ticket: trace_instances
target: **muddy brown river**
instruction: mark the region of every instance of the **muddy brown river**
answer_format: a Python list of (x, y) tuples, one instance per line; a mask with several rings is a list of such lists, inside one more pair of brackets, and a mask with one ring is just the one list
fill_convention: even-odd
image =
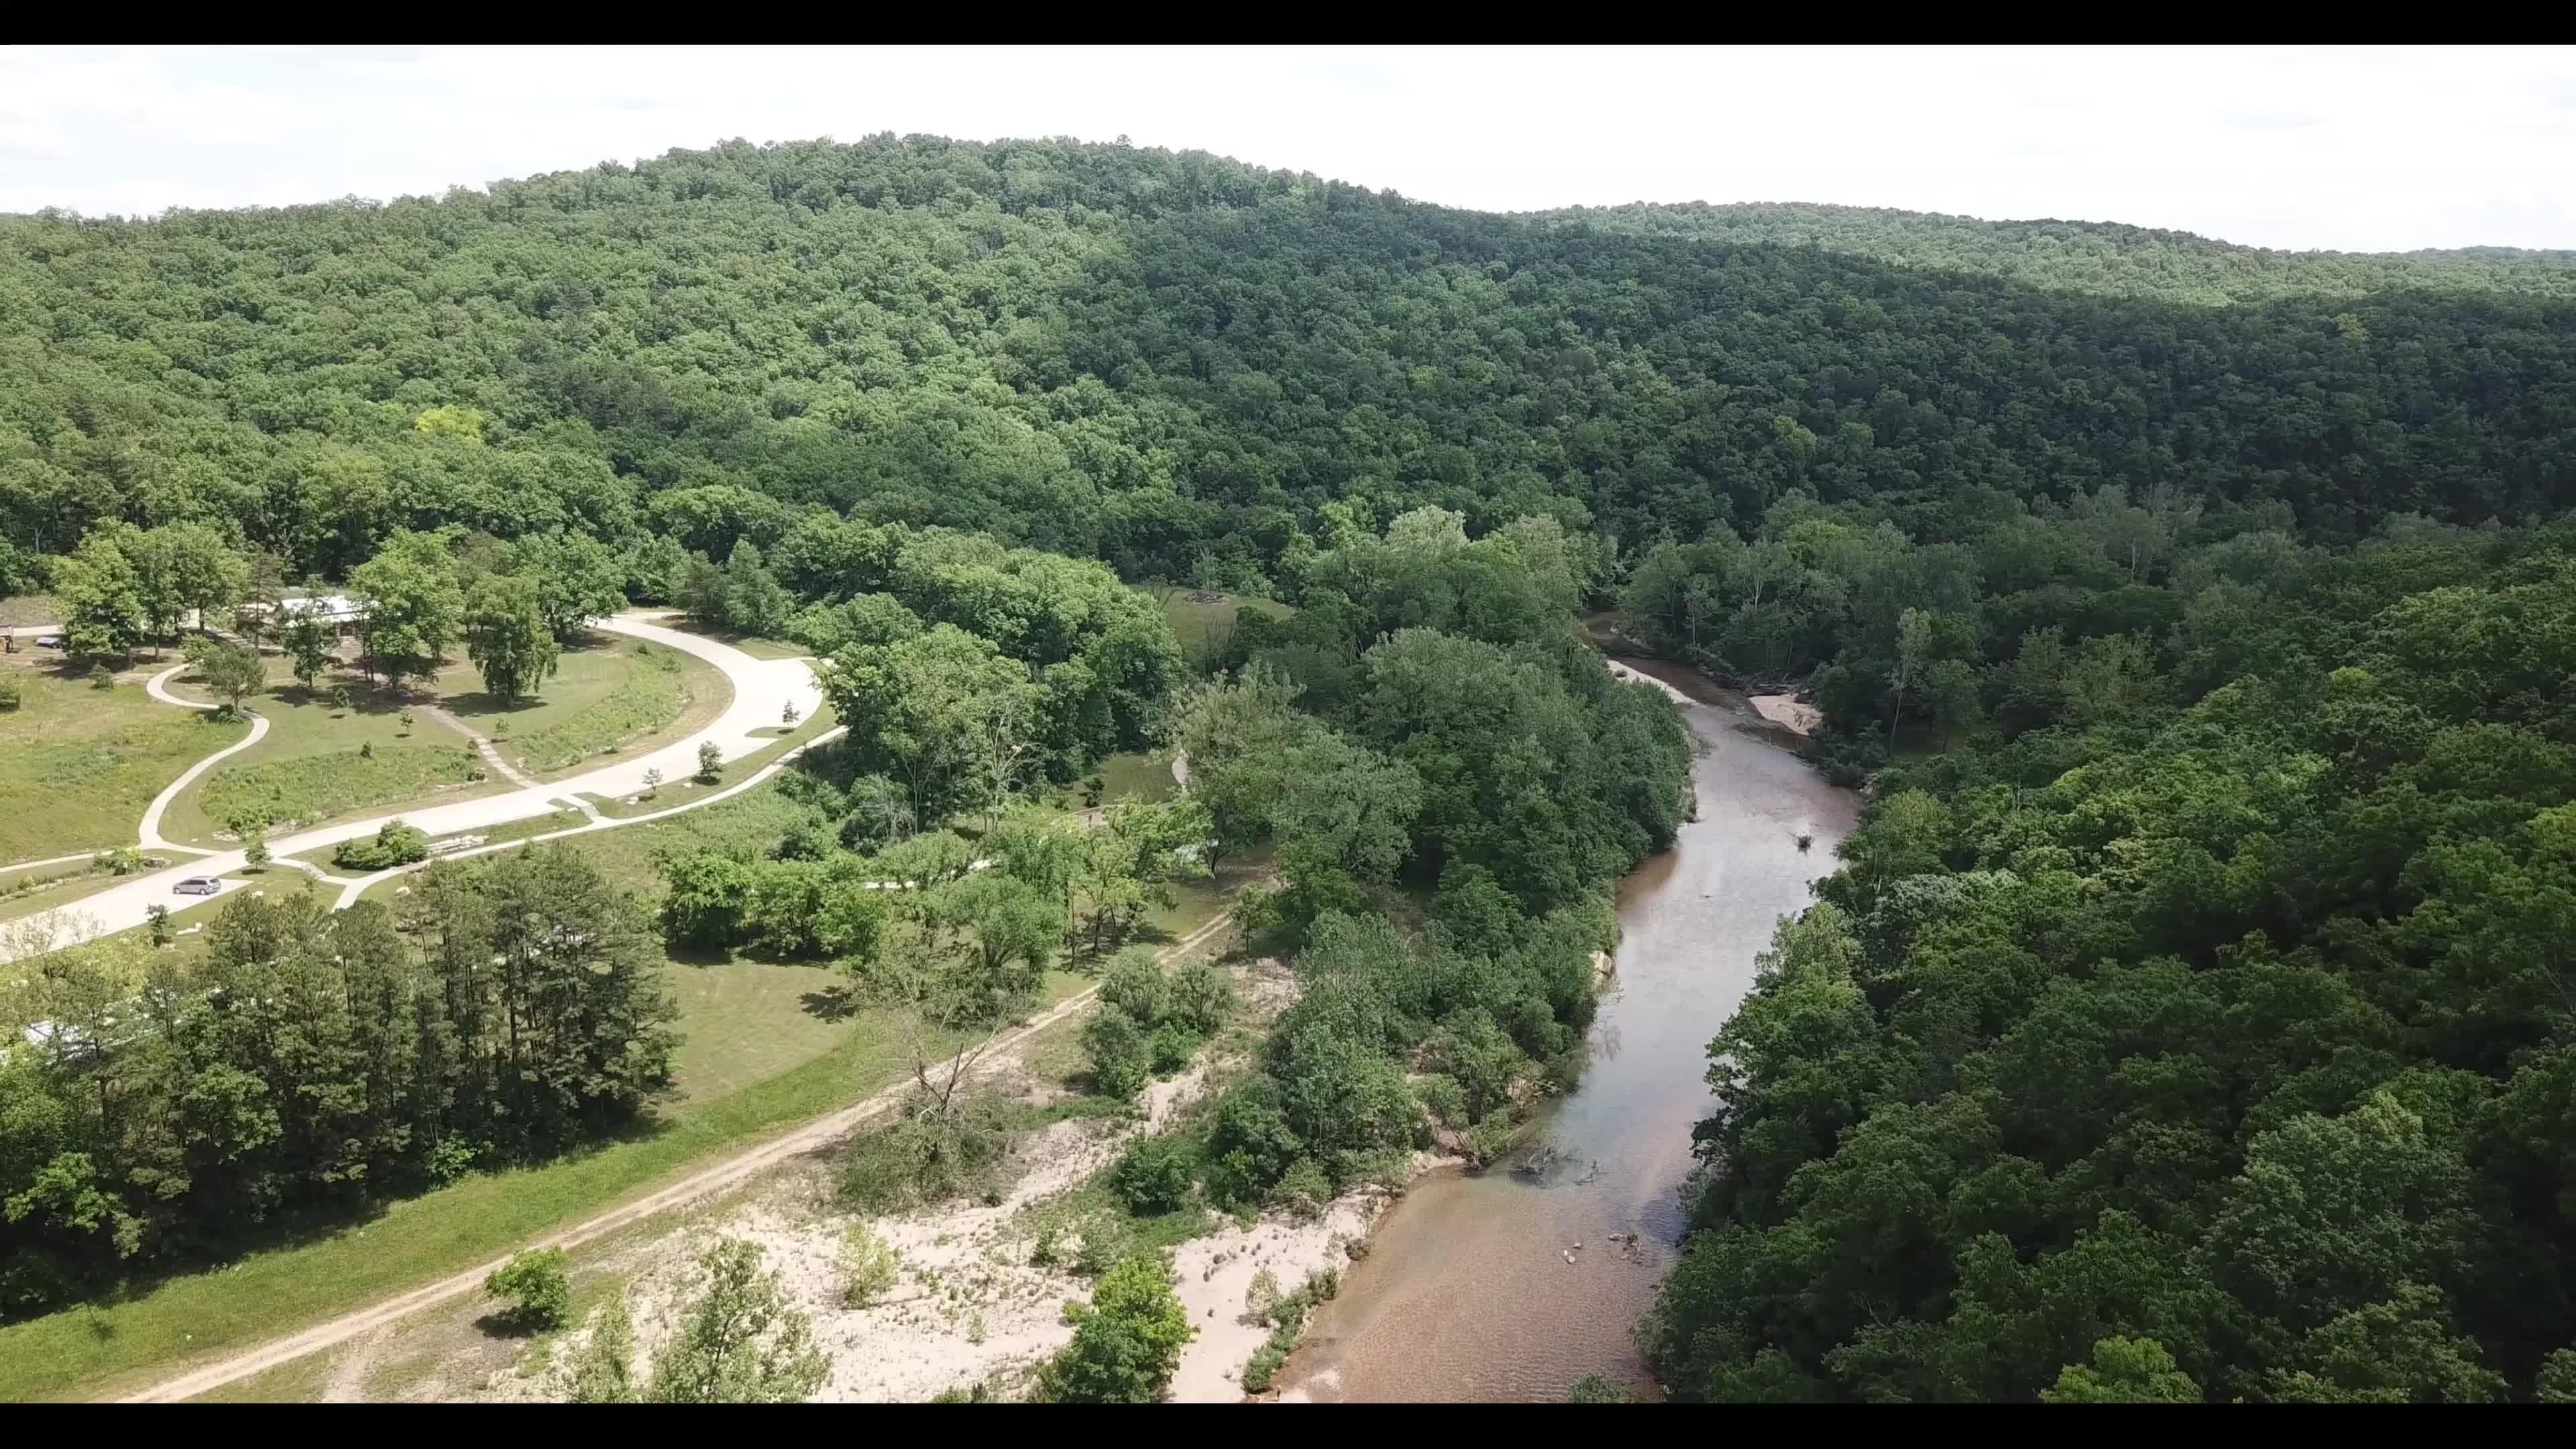
[[(1790, 753), (1746, 706), (1684, 670), (1630, 661), (1694, 697), (1684, 714), (1706, 750), (1693, 769), (1698, 818), (1683, 827), (1674, 850), (1648, 861), (1621, 884), (1617, 978), (1591, 1031), (1589, 1065), (1578, 1089), (1555, 1106), (1521, 1154), (1479, 1175), (1443, 1174), (1420, 1183), (1388, 1213), (1280, 1377), (1283, 1399), (1314, 1401), (1561, 1401), (1576, 1380), (1597, 1372), (1654, 1392), (1631, 1332), (1673, 1259), (1681, 1225), (1678, 1192), (1691, 1166), (1690, 1131), (1713, 1101), (1704, 1084), (1706, 1046), (1745, 992), (1779, 917), (1812, 901), (1812, 883), (1834, 869), (1833, 847), (1851, 827), (1858, 802)], [(1637, 1234), (1636, 1246), (1610, 1242), (1611, 1234)]]

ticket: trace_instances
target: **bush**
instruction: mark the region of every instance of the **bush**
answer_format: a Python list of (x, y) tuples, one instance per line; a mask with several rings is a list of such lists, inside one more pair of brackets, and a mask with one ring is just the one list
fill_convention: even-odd
[(1121, 1099), (1132, 1098), (1151, 1071), (1152, 1053), (1148, 1038), (1133, 1016), (1117, 1005), (1104, 1005), (1086, 1022), (1080, 1039), (1090, 1061), (1093, 1089), (1101, 1095)]
[(1124, 1010), (1140, 1027), (1150, 1030), (1169, 1016), (1170, 1004), (1168, 984), (1163, 968), (1151, 946), (1132, 946), (1117, 952), (1103, 972), (1100, 996), (1104, 1004)]
[(344, 868), (365, 871), (376, 871), (413, 863), (427, 858), (429, 840), (425, 833), (397, 818), (384, 823), (375, 837), (360, 837), (340, 843), (333, 854), (334, 863)]
[(1468, 1156), (1476, 1166), (1487, 1166), (1509, 1153), (1517, 1139), (1517, 1129), (1507, 1112), (1497, 1110), (1488, 1116), (1466, 1134), (1465, 1144)]
[(1187, 1142), (1172, 1136), (1143, 1136), (1131, 1142), (1109, 1172), (1109, 1187), (1132, 1212), (1141, 1215), (1157, 1215), (1179, 1209), (1189, 1202), (1193, 1189), (1193, 1154)]
[(1159, 1074), (1176, 1072), (1187, 1066), (1202, 1040), (1200, 1035), (1177, 1021), (1167, 1021), (1155, 1029), (1147, 1043), (1152, 1072)]
[(1248, 1288), (1245, 1305), (1247, 1315), (1261, 1323), (1274, 1323), (1283, 1297), (1275, 1273), (1270, 1269), (1264, 1268), (1257, 1271)]
[(1578, 1381), (1569, 1393), (1567, 1402), (1575, 1404), (1626, 1403), (1636, 1402), (1634, 1396), (1626, 1386), (1603, 1375), (1593, 1373)]
[(1437, 1122), (1444, 1126), (1456, 1128), (1469, 1122), (1464, 1089), (1455, 1078), (1444, 1074), (1432, 1074), (1415, 1084), (1415, 1093)]
[(1320, 1166), (1310, 1158), (1300, 1159), (1285, 1172), (1271, 1190), (1269, 1201), (1308, 1221), (1319, 1216), (1334, 1197), (1332, 1184)]
[(1167, 978), (1167, 1020), (1178, 1024), (1202, 1038), (1215, 1035), (1234, 1005), (1233, 988), (1223, 972), (1208, 962), (1194, 959), (1174, 969)]
[(1082, 1246), (1075, 1256), (1074, 1267), (1076, 1272), (1091, 1277), (1102, 1277), (1130, 1255), (1131, 1236), (1124, 1222), (1104, 1211), (1085, 1220), (1082, 1231)]
[(722, 765), (721, 752), (718, 746), (711, 740), (702, 743), (697, 753), (698, 767), (696, 777), (701, 783), (714, 784), (719, 777)]
[(892, 1248), (870, 1232), (863, 1223), (852, 1226), (835, 1260), (835, 1270), (845, 1302), (852, 1307), (868, 1307), (893, 1287), (899, 1277), (900, 1259)]
[(1159, 1399), (1176, 1369), (1182, 1349), (1195, 1333), (1171, 1285), (1169, 1268), (1157, 1257), (1137, 1257), (1125, 1260), (1103, 1278), (1088, 1309), (1080, 1314), (1072, 1342), (1040, 1372), (1040, 1389), (1046, 1401), (1061, 1403), (1149, 1403)]
[(1010, 1146), (1015, 1115), (1007, 1103), (988, 1092), (962, 1098), (944, 1107), (925, 1094), (916, 1093), (893, 1123), (855, 1139), (841, 1169), (841, 1189), (846, 1202), (866, 1212), (902, 1211), (983, 1192)]
[(18, 679), (0, 674), (0, 710), (14, 710), (20, 707), (23, 700), (23, 684)]
[(558, 1328), (570, 1318), (570, 1287), (566, 1269), (567, 1255), (560, 1249), (521, 1252), (485, 1279), (485, 1293), (513, 1304), (502, 1316), (517, 1331), (524, 1333)]

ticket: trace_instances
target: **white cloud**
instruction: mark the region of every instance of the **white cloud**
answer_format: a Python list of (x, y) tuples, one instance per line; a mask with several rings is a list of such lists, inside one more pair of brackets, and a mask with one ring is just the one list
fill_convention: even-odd
[(58, 205), (94, 214), (416, 193), (716, 142), (920, 132), (972, 138), (1060, 135), (1215, 151), (1455, 205), (1502, 210), (1646, 200), (1811, 200), (2008, 217), (2120, 220), (2271, 246), (2382, 249), (2479, 244), (2576, 246), (2576, 52), (2566, 48), (2315, 49), (1837, 48), (374, 48), (270, 48), (0, 51), (0, 211)]

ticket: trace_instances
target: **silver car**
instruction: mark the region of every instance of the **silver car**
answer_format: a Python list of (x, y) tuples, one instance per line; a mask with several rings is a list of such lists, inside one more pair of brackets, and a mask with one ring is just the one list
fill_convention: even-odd
[(212, 876), (190, 876), (174, 884), (174, 894), (213, 895), (219, 893), (222, 887), (220, 879)]

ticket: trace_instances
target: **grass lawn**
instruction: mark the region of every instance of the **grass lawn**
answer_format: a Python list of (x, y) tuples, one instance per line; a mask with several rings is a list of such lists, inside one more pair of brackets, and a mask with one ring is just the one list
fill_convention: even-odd
[[(64, 623), (65, 615), (60, 603), (50, 595), (33, 594), (0, 598), (0, 627)], [(33, 649), (32, 644), (22, 642), (21, 649)]]
[[(228, 844), (215, 836), (238, 814), (256, 811), (270, 817), (272, 837), (293, 828), (308, 828), (385, 806), (452, 801), (514, 788), (506, 780), (471, 778), (486, 769), (463, 738), (423, 717), (407, 728), (399, 720), (401, 704), (368, 687), (354, 672), (326, 676), (321, 694), (309, 695), (292, 679), (286, 659), (270, 658), (272, 692), (250, 703), (272, 725), (264, 740), (209, 772), (171, 804), (162, 831), (172, 842), (216, 849)], [(326, 697), (333, 682), (347, 684), (356, 702), (346, 711), (333, 708)], [(183, 676), (173, 693), (196, 695)]]
[(162, 789), (197, 761), (244, 738), (250, 727), (245, 721), (226, 721), (152, 701), (138, 683), (102, 690), (11, 661), (0, 665), (23, 689), (22, 701), (15, 710), (0, 711), (0, 873), (10, 863), (134, 843), (142, 812)]
[[(1271, 600), (1171, 586), (1158, 586), (1151, 591), (1165, 609), (1175, 637), (1185, 657), (1204, 667), (1231, 639), (1240, 610), (1249, 608), (1278, 618), (1295, 612), (1291, 607)], [(1192, 595), (1213, 594), (1212, 598), (1198, 600)]]
[[(883, 1013), (860, 1012), (840, 1024), (838, 1042), (818, 1055), (740, 1091), (675, 1107), (637, 1135), (542, 1166), (481, 1176), (388, 1207), (374, 1219), (303, 1246), (255, 1254), (220, 1270), (175, 1278), (116, 1304), (68, 1310), (0, 1329), (0, 1401), (75, 1399), (129, 1391), (165, 1376), (189, 1359), (242, 1346), (448, 1274), (618, 1204), (702, 1162), (866, 1096), (900, 1078), (908, 1068), (904, 1031)], [(1040, 1010), (1084, 988), (1085, 978), (1050, 972)]]
[(694, 656), (645, 641), (595, 634), (581, 647), (564, 651), (556, 674), (545, 682), (537, 696), (506, 704), (481, 691), (479, 674), (461, 669), (442, 676), (443, 706), (475, 729), (493, 737), (504, 758), (523, 771), (540, 777), (585, 769), (629, 748), (650, 749), (694, 731), (722, 712), (731, 699), (731, 689), (720, 670)]
[(621, 819), (653, 814), (735, 787), (786, 753), (836, 726), (837, 721), (828, 705), (751, 754), (726, 763), (715, 781), (703, 784), (691, 776), (665, 781), (651, 798), (630, 803), (625, 799), (586, 793), (583, 797), (606, 818)]

